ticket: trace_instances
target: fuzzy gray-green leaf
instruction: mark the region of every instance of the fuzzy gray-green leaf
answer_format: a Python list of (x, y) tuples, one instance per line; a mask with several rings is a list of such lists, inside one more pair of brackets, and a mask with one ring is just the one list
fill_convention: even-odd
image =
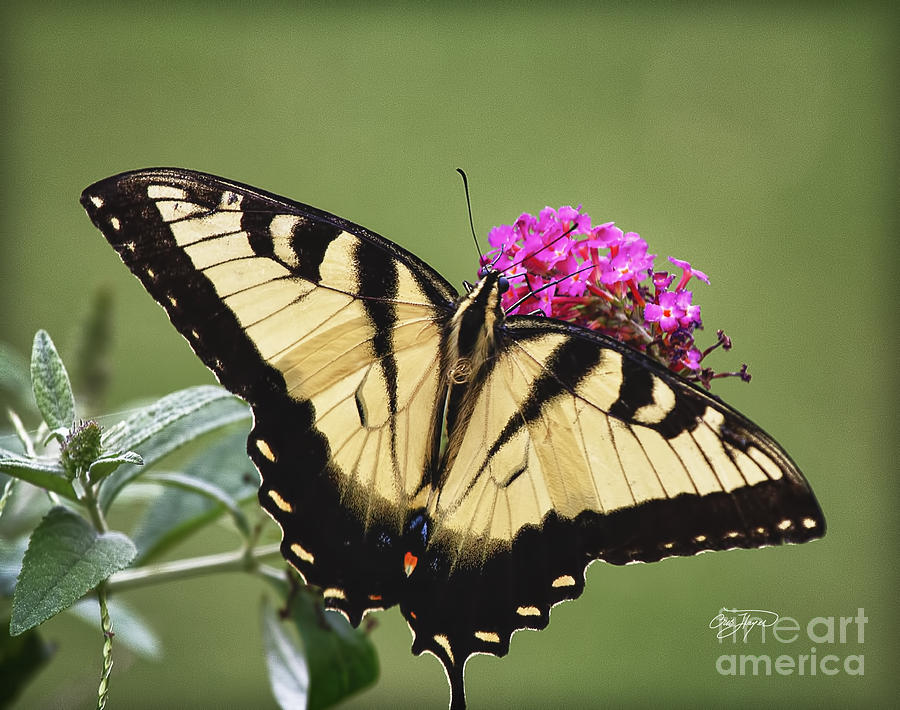
[(41, 488), (46, 489), (73, 501), (77, 498), (70, 482), (67, 478), (59, 460), (41, 457), (31, 457), (0, 449), (0, 472), (18, 478)]
[(280, 708), (307, 708), (309, 696), (309, 671), (302, 646), (295, 632), (291, 632), (288, 625), (282, 621), (268, 599), (264, 597), (261, 620), (265, 655), (270, 685), (273, 694)]
[(32, 349), (31, 368), (32, 387), (37, 407), (48, 426), (51, 430), (71, 427), (75, 417), (75, 403), (68, 375), (61, 359), (47, 331), (39, 330), (35, 336)]
[(96, 459), (89, 467), (89, 477), (92, 483), (98, 482), (113, 472), (123, 464), (130, 464), (138, 466), (143, 465), (143, 460), (141, 456), (135, 452), (131, 451), (121, 453), (104, 455)]
[[(138, 548), (140, 562), (144, 563), (183, 540), (206, 524), (220, 516), (225, 509), (213, 500), (199, 494), (168, 488), (160, 494), (146, 510), (138, 525), (132, 533), (132, 538)], [(246, 433), (239, 430), (202, 449), (181, 469), (184, 473), (211, 483), (227, 493), (231, 498), (240, 504), (255, 498), (259, 483), (258, 475), (246, 452)]]
[[(181, 446), (205, 433), (249, 417), (249, 408), (225, 389), (215, 386), (198, 386), (176, 392), (162, 398), (152, 405), (144, 408), (120, 424), (107, 430), (103, 442), (105, 448), (115, 450), (127, 449), (137, 451), (148, 466)], [(133, 464), (125, 464), (106, 480), (100, 491), (100, 502), (103, 509), (107, 510), (115, 497), (126, 484), (141, 473), (141, 469)]]
[(113, 573), (128, 566), (136, 554), (136, 548), (127, 536), (119, 532), (99, 533), (83, 517), (63, 507), (57, 507), (50, 510), (32, 534), (22, 565), (13, 600), (10, 634), (17, 635), (39, 624), (68, 607)]
[(185, 492), (196, 493), (223, 506), (231, 515), (237, 527), (245, 537), (250, 537), (250, 526), (246, 517), (236, 501), (223, 489), (207, 481), (187, 474), (174, 472), (147, 474), (142, 481), (157, 483), (178, 488)]
[[(163, 656), (162, 644), (158, 635), (137, 611), (116, 595), (107, 600), (110, 615), (114, 623), (115, 643), (125, 646), (143, 658), (158, 660)], [(96, 628), (101, 615), (97, 599), (94, 595), (81, 599), (70, 607), (67, 612), (91, 626)]]

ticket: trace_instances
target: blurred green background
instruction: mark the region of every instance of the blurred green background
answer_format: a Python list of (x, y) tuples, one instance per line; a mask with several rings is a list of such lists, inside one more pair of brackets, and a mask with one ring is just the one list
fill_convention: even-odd
[[(0, 244), (0, 339), (27, 353), (36, 328), (49, 329), (64, 356), (70, 355), (79, 317), (97, 286), (114, 289), (116, 337), (111, 408), (213, 379), (83, 214), (77, 199), (86, 184), (122, 170), (169, 164), (213, 172), (321, 207), (374, 229), (419, 254), (455, 283), (476, 274), (457, 165), (468, 171), (478, 232), (545, 205), (582, 204), (596, 223), (611, 220), (644, 236), (655, 253), (687, 259), (712, 276), (712, 286), (696, 286), (710, 344), (720, 326), (734, 339), (735, 351), (715, 357), (716, 370), (750, 362), (753, 383), (720, 382), (714, 390), (776, 436), (808, 474), (830, 525), (826, 539), (805, 546), (711, 555), (624, 568), (593, 564), (583, 598), (556, 608), (547, 631), (516, 634), (507, 658), (475, 657), (466, 668), (471, 707), (698, 706), (875, 707), (896, 696), (897, 647), (896, 291), (897, 13), (877, 4), (823, 10), (812, 4), (723, 8), (709, 4), (621, 9), (516, 7), (486, 2), (457, 6), (340, 4), (331, 10), (295, 9), (287, 2), (249, 8), (236, 4), (21, 6), (1, 10), (3, 72), (3, 235)], [(167, 655), (155, 664), (119, 652), (112, 681), (112, 707), (272, 707), (257, 628), (261, 583), (233, 574), (122, 594), (156, 623)], [(861, 607), (869, 619), (864, 643), (814, 644), (803, 636), (792, 645), (720, 646), (706, 625), (722, 606), (767, 609), (805, 622), (816, 616), (854, 616)], [(382, 680), (345, 707), (445, 706), (448, 689), (438, 662), (409, 654), (410, 636), (397, 610), (377, 615)], [(91, 707), (101, 662), (99, 633), (62, 616), (44, 627), (59, 649), (17, 708)], [(865, 675), (724, 677), (714, 667), (722, 653), (809, 654), (865, 654)], [(223, 525), (173, 556), (231, 548), (236, 540)]]

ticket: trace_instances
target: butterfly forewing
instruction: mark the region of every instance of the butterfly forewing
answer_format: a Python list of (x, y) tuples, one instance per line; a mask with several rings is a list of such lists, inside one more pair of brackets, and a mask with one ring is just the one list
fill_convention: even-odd
[(262, 474), (261, 502), (284, 528), (284, 553), (310, 581), (324, 587), (333, 605), (357, 621), (365, 610), (395, 603), (396, 593), (387, 581), (400, 573), (400, 565), (388, 568), (379, 555), (399, 535), (427, 467), (431, 440), (420, 434), (438, 419), (439, 358), (442, 329), (456, 296), (452, 288), (416, 257), (360, 227), (313, 208), (210, 176), (181, 170), (161, 169), (122, 174), (89, 187), (81, 199), (91, 218), (223, 384), (253, 405), (255, 424), (247, 448)]

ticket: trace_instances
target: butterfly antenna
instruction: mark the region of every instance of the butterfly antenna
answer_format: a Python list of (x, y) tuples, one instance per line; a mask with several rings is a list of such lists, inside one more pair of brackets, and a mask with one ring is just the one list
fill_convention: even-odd
[(459, 168), (456, 168), (462, 179), (464, 187), (471, 233), (473, 237), (478, 255), (479, 262), (480, 262), (482, 254), (474, 227), (467, 176), (463, 169)]
[(533, 289), (526, 271), (526, 281), (530, 291), (509, 307), (505, 309), (505, 313), (510, 313), (528, 299), (532, 297), (536, 298), (538, 293), (552, 286), (556, 285), (569, 278), (583, 272), (593, 269), (596, 265), (590, 264), (553, 281), (546, 283), (537, 289)]

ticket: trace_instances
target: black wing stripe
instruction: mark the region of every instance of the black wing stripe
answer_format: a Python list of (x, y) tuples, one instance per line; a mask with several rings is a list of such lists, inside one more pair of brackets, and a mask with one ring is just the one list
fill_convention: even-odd
[(620, 385), (618, 398), (608, 410), (609, 415), (626, 422), (634, 419), (635, 415), (640, 409), (654, 404), (654, 379), (650, 372), (644, 368), (635, 365), (631, 360), (623, 359), (620, 366), (622, 377)]
[(568, 340), (557, 345), (546, 362), (540, 363), (542, 370), (541, 375), (532, 381), (529, 391), (524, 399), (525, 405), (511, 413), (505, 424), (487, 450), (485, 458), (487, 462), (518, 432), (541, 417), (546, 406), (561, 394), (574, 392), (583, 378), (587, 376), (591, 369), (604, 358), (605, 352), (594, 347), (585, 347), (584, 343), (574, 340)]

